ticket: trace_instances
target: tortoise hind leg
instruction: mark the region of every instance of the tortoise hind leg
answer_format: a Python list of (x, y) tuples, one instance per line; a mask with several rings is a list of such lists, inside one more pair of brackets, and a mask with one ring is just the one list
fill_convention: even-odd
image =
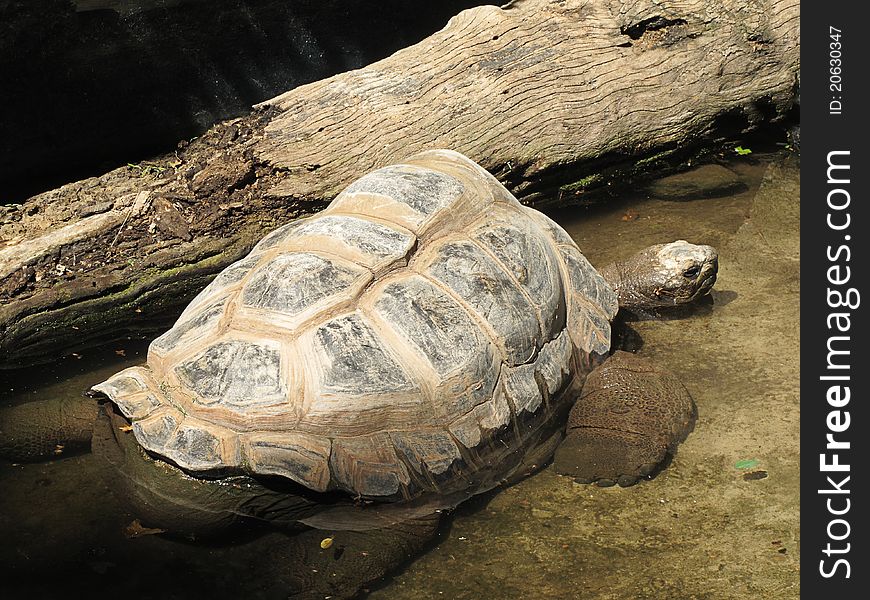
[(627, 486), (651, 474), (668, 459), (693, 428), (697, 413), (695, 405), (689, 393), (674, 375), (633, 354), (620, 351), (613, 355), (589, 375), (579, 399), (570, 413), (566, 438), (555, 454), (554, 467), (558, 473), (573, 477), (577, 482)]
[(298, 573), (305, 576), (302, 585), (297, 584), (296, 589), (290, 590), (290, 599), (354, 598), (362, 588), (378, 582), (402, 565), (419, 556), (423, 550), (436, 536), (440, 515), (434, 514), (412, 518), (380, 528), (361, 531), (331, 531), (312, 529), (296, 536), (294, 541), (305, 553), (294, 562), (305, 566)]
[(39, 400), (14, 406), (0, 408), (0, 458), (16, 461), (36, 461), (50, 459), (88, 449), (90, 445), (93, 425), (98, 413), (98, 404), (93, 398), (70, 396), (45, 400)]

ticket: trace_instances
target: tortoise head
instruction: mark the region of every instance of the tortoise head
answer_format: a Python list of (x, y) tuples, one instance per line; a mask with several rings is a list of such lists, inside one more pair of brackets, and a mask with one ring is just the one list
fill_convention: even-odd
[(601, 270), (602, 274), (618, 294), (620, 308), (654, 308), (679, 305), (690, 302), (707, 294), (715, 283), (718, 269), (718, 254), (712, 246), (691, 244), (683, 240), (648, 247), (627, 260), (615, 262)]

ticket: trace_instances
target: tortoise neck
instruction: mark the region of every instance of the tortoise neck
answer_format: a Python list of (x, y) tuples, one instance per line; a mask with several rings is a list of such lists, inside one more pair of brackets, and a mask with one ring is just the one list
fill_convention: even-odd
[(641, 292), (644, 284), (638, 278), (636, 270), (630, 261), (616, 261), (609, 264), (598, 271), (617, 294), (619, 309), (645, 308), (652, 304), (647, 296)]

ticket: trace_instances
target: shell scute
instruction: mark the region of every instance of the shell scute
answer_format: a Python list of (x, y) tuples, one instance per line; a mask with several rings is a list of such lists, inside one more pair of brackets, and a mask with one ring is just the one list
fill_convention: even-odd
[(265, 433), (259, 432), (246, 436), (242, 444), (244, 454), (258, 474), (286, 476), (311, 489), (320, 492), (327, 491), (330, 482), (329, 461), (331, 450), (331, 442), (328, 438), (297, 432), (283, 432)]
[(218, 274), (191, 302), (179, 317), (178, 322), (183, 322), (194, 313), (199, 311), (204, 303), (214, 298), (223, 297), (222, 302), (226, 300), (225, 293), (235, 284), (242, 280), (257, 264), (262, 259), (260, 255), (251, 254), (231, 264)]
[(554, 340), (544, 346), (538, 356), (535, 363), (536, 372), (540, 377), (549, 397), (555, 396), (564, 386), (565, 378), (571, 371), (571, 359), (573, 351), (568, 331), (562, 331)]
[(252, 255), (258, 255), (264, 252), (280, 245), (288, 238), (299, 228), (309, 221), (313, 217), (302, 217), (282, 226), (272, 231), (260, 240), (254, 247), (251, 252)]
[(540, 408), (543, 402), (543, 395), (535, 377), (535, 364), (528, 364), (506, 369), (505, 377), (505, 390), (518, 416), (533, 414)]
[(559, 246), (566, 267), (573, 291), (587, 298), (595, 307), (601, 311), (606, 319), (612, 319), (618, 310), (618, 298), (614, 291), (594, 268), (576, 246)]
[(220, 468), (223, 464), (222, 440), (211, 431), (198, 423), (193, 423), (190, 418), (178, 425), (165, 441), (163, 450), (176, 461), (181, 467), (193, 470), (210, 470)]
[(535, 224), (514, 210), (500, 210), (482, 222), (472, 235), (498, 259), (504, 267), (516, 280), (536, 307), (544, 340), (554, 339), (564, 328), (566, 315), (565, 298), (555, 250)]
[(497, 387), (489, 400), (479, 405), (450, 424), (449, 429), (452, 435), (468, 449), (474, 449), (485, 443), (493, 440), (510, 425), (514, 413), (501, 387)]
[(422, 431), (410, 433), (400, 432), (391, 434), (392, 441), (397, 452), (416, 474), (426, 479), (430, 487), (437, 487), (451, 477), (456, 469), (460, 469), (465, 464), (459, 449), (451, 436), (446, 431)]
[(618, 309), (618, 300), (616, 294), (603, 278), (589, 263), (576, 246), (558, 246), (563, 258), (571, 288), (571, 294), (568, 313), (568, 328), (577, 346), (587, 352), (605, 355), (610, 347), (611, 332), (610, 321), (615, 315)]
[(147, 370), (138, 366), (128, 368), (115, 374), (107, 380), (93, 387), (94, 390), (101, 392), (112, 398), (126, 418), (133, 420), (144, 418), (161, 405), (152, 391), (153, 383)]
[(534, 308), (500, 265), (478, 246), (470, 241), (457, 240), (443, 244), (429, 263), (426, 272), (451, 290), (493, 330), (496, 343), (500, 345), (509, 364), (522, 364), (532, 359), (536, 353), (540, 343), (540, 330)]
[(404, 464), (397, 457), (393, 446), (386, 434), (377, 434), (370, 436), (334, 439), (333, 444), (330, 465), (333, 483), (338, 489), (365, 496), (382, 497), (401, 495), (410, 482), (410, 476)]
[(416, 241), (416, 237), (407, 230), (401, 230), (370, 219), (348, 215), (327, 214), (314, 219), (310, 219), (294, 231), (292, 238), (295, 243), (305, 246), (336, 253), (370, 269), (375, 269), (406, 257)]
[(167, 406), (161, 406), (146, 418), (133, 422), (133, 432), (139, 442), (145, 449), (156, 452), (161, 453), (174, 432), (183, 419), (183, 415), (179, 411)]
[(371, 280), (371, 274), (367, 269), (345, 261), (304, 252), (295, 252), (276, 256), (256, 270), (249, 278), (242, 289), (242, 303), (245, 307), (270, 310), (289, 317), (296, 317), (304, 313), (310, 314), (333, 304), (333, 298), (354, 285), (363, 285)]
[(540, 226), (553, 240), (558, 245), (563, 245), (574, 246), (575, 242), (565, 230), (549, 217), (539, 211), (523, 205), (522, 209), (529, 218)]
[(412, 214), (409, 218), (414, 225), (419, 225), (429, 217), (446, 208), (460, 196), (465, 188), (462, 182), (448, 174), (413, 165), (396, 165), (382, 168), (364, 176), (346, 188), (344, 194), (349, 195), (361, 193), (382, 195), (394, 202), (403, 204), (410, 208)]
[(286, 402), (287, 383), (282, 375), (280, 347), (239, 340), (226, 340), (208, 346), (205, 350), (176, 366), (175, 373), (182, 384), (196, 394), (195, 402), (206, 406), (218, 404), (239, 408), (261, 404), (272, 404)]
[(168, 331), (152, 341), (149, 347), (149, 353), (153, 352), (164, 355), (182, 346), (187, 346), (213, 332), (223, 316), (226, 304), (225, 299), (221, 298), (203, 307), (197, 311), (183, 316)]
[(468, 353), (481, 352), (488, 342), (472, 319), (458, 303), (431, 282), (420, 276), (411, 276), (390, 283), (384, 287), (374, 305), (374, 309), (382, 320), (398, 330), (428, 362), (441, 378), (445, 378), (466, 366)]
[(392, 357), (370, 325), (356, 312), (329, 320), (318, 328), (315, 333), (316, 349), (325, 358), (324, 363), (325, 369), (320, 384), (324, 392), (351, 395), (364, 395), (413, 390), (416, 386), (412, 380), (404, 371), (399, 362)]
[(497, 374), (500, 354), (463, 307), (455, 300), (431, 281), (419, 275), (413, 275), (385, 284), (374, 304), (373, 311), (382, 323), (387, 324), (423, 362), (425, 370), (431, 374), (434, 402), (445, 414), (461, 414), (490, 398)]

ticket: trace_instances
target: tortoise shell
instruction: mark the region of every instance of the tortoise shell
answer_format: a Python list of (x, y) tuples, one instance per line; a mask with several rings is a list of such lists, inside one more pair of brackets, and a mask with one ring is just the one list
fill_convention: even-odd
[(610, 321), (618, 307), (615, 293), (585, 259), (569, 236), (546, 216), (519, 203), (492, 175), (457, 152), (438, 150), (418, 154), (403, 163), (379, 169), (350, 184), (322, 213), (292, 222), (270, 233), (244, 258), (226, 268), (189, 305), (172, 328), (150, 344), (147, 365), (124, 370), (95, 387), (110, 397), (129, 420), (142, 447), (191, 472), (240, 472), (287, 477), (315, 491), (341, 490), (362, 497), (395, 499), (481, 487), (506, 475), (538, 439), (541, 425), (573, 398), (596, 359), (610, 346)]

